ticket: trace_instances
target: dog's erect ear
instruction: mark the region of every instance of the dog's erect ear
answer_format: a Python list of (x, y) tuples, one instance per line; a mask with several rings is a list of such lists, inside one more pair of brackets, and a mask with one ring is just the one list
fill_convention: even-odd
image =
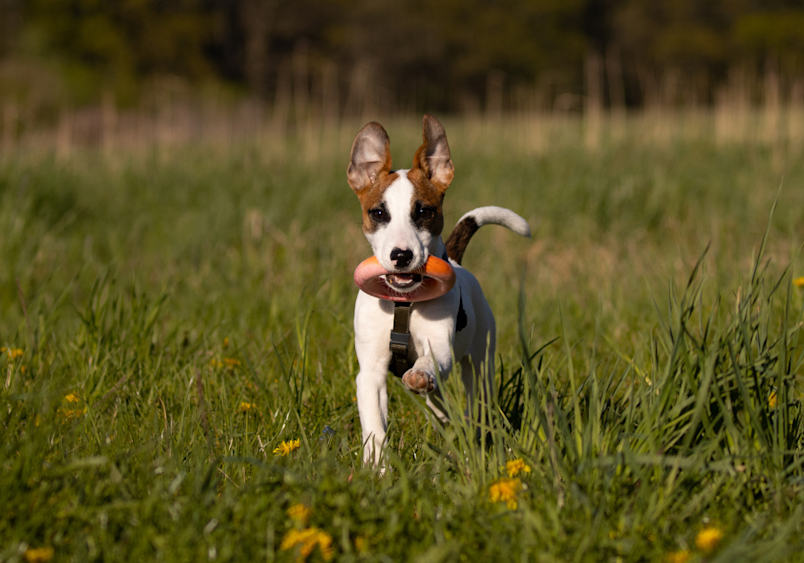
[(422, 169), (433, 184), (445, 191), (449, 186), (454, 176), (454, 168), (451, 158), (445, 131), (439, 121), (429, 114), (425, 114), (423, 121), (423, 143), (414, 156), (413, 167)]
[(374, 183), (381, 174), (389, 172), (392, 164), (390, 150), (390, 140), (385, 130), (378, 122), (371, 122), (362, 128), (356, 137), (351, 150), (350, 161), (347, 171), (347, 180), (353, 191), (358, 192)]

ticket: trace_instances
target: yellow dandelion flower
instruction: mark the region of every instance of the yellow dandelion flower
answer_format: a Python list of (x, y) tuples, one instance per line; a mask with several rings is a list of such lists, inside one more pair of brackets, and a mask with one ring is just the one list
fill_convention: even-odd
[(669, 553), (665, 559), (666, 563), (687, 563), (691, 557), (691, 553), (687, 550), (682, 550), (678, 551)]
[(224, 366), (224, 364), (218, 360), (214, 358), (213, 357), (210, 361), (210, 365), (215, 368), (219, 368)]
[(695, 538), (695, 544), (701, 551), (707, 554), (713, 552), (724, 537), (723, 531), (714, 526), (709, 526), (700, 531)]
[(300, 447), (300, 443), (299, 438), (295, 440), (290, 440), (281, 442), (278, 447), (273, 450), (273, 453), (279, 456), (286, 456), (292, 452)]
[(514, 510), (517, 508), (517, 496), (523, 487), (519, 478), (501, 478), (494, 482), (489, 489), (489, 499), (491, 503), (506, 502), (509, 509)]
[(227, 368), (233, 368), (238, 366), (242, 363), (240, 361), (234, 358), (224, 358), (224, 362)]
[(777, 395), (775, 391), (773, 393), (772, 391), (768, 399), (768, 404), (771, 409), (772, 409), (776, 408), (777, 404)]
[(247, 413), (256, 410), (257, 406), (253, 403), (245, 402), (241, 402), (239, 406), (239, 412), (243, 413)]
[(24, 350), (17, 348), (9, 348), (6, 350), (7, 354), (11, 360), (14, 360), (20, 357), (24, 354)]
[(24, 558), (28, 563), (44, 563), (52, 559), (54, 555), (54, 549), (51, 547), (43, 547), (39, 548), (30, 548), (25, 551)]
[(804, 275), (793, 280), (793, 284), (797, 286), (799, 288), (804, 288)]
[(522, 473), (531, 473), (531, 468), (521, 459), (516, 459), (507, 462), (506, 467), (507, 472), (509, 477), (513, 478)]
[(301, 503), (299, 503), (294, 505), (287, 509), (287, 515), (293, 520), (300, 523), (306, 523), (312, 514), (312, 509)]
[(82, 409), (59, 409), (59, 412), (66, 418), (64, 420), (77, 419), (84, 415), (87, 411), (86, 406)]
[(280, 546), (281, 550), (289, 550), (299, 546), (299, 556), (296, 562), (303, 562), (314, 550), (318, 545), (323, 560), (330, 560), (333, 554), (332, 541), (332, 537), (325, 532), (314, 527), (302, 530), (290, 530), (284, 537)]
[[(65, 420), (76, 419), (87, 413), (87, 407), (85, 404), (83, 408), (65, 408), (63, 407), (59, 408), (59, 412), (65, 417)], [(78, 403), (83, 400), (76, 393), (70, 393), (64, 397), (64, 403)]]

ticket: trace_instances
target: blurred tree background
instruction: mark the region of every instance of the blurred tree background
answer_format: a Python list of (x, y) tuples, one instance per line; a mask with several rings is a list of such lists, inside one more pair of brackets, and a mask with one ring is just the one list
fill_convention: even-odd
[(169, 81), (198, 92), (211, 85), (237, 96), (276, 104), (289, 93), (327, 99), (332, 113), (358, 113), (368, 97), (383, 111), (500, 112), (527, 105), (543, 109), (583, 109), (584, 96), (595, 95), (601, 106), (638, 107), (656, 104), (712, 105), (722, 87), (742, 80), (748, 97), (763, 98), (765, 76), (771, 71), (782, 84), (780, 91), (804, 97), (804, 7), (800, 0), (447, 0), (436, 2), (415, 0), (0, 0), (0, 99), (23, 104), (44, 115), (67, 103), (72, 107), (97, 104), (111, 95), (116, 106), (129, 107), (142, 103), (154, 86)]

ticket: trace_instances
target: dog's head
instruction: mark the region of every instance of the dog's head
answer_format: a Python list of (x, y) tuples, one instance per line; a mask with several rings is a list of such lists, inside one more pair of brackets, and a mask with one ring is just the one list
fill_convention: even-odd
[(358, 134), (352, 146), (347, 175), (348, 183), (357, 195), (361, 205), (363, 230), (381, 266), (393, 274), (386, 276), (386, 281), (399, 292), (413, 291), (419, 284), (422, 277), (411, 273), (424, 266), (443, 229), (442, 203), (444, 195), (454, 176), (454, 169), (444, 128), (433, 116), (426, 114), (423, 120), (423, 143), (416, 152), (410, 169), (392, 171), (389, 137), (382, 126), (375, 122), (367, 124)]

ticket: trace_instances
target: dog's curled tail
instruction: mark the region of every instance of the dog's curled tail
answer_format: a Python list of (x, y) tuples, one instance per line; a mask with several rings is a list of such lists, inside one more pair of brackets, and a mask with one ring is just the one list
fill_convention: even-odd
[(528, 223), (522, 217), (507, 209), (495, 206), (488, 206), (475, 209), (465, 214), (458, 222), (446, 242), (446, 248), (448, 257), (460, 265), (466, 248), (471, 238), (480, 227), (486, 224), (496, 224), (504, 226), (522, 236), (530, 238), (531, 234)]

